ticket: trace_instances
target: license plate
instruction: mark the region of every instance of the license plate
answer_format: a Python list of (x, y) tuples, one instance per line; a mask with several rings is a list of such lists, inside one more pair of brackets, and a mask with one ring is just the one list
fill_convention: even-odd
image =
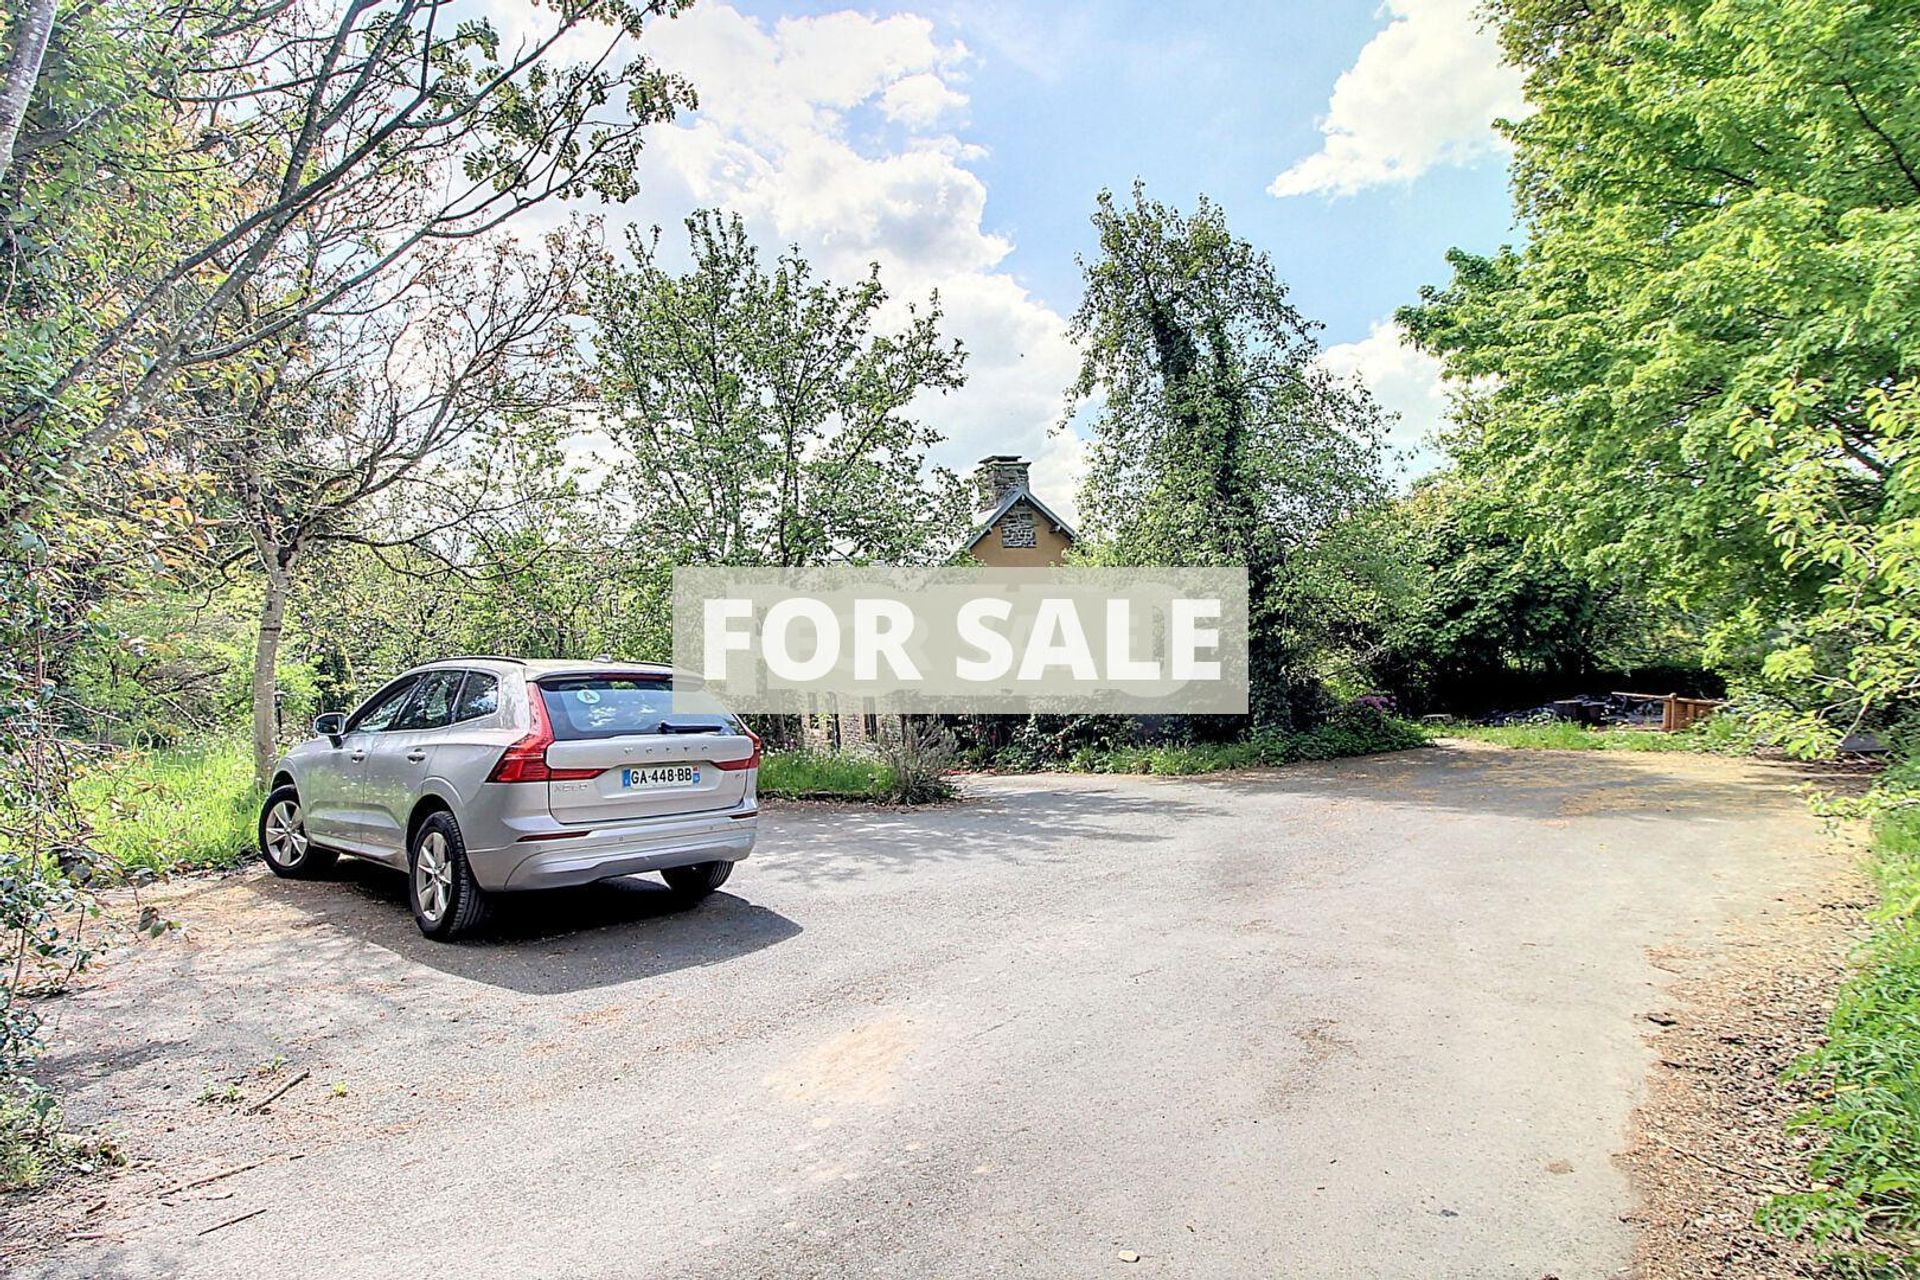
[(622, 768), (621, 773), (621, 788), (626, 789), (645, 789), (700, 784), (702, 772), (698, 766), (687, 764), (675, 764), (633, 768)]

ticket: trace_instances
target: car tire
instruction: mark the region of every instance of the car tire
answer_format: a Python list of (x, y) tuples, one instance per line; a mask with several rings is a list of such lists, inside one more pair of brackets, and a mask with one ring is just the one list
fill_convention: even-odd
[(297, 790), (292, 784), (273, 789), (263, 804), (257, 825), (257, 845), (264, 861), (277, 876), (293, 879), (307, 879), (319, 876), (331, 869), (339, 857), (336, 851), (315, 846), (307, 835)]
[(731, 874), (733, 863), (728, 861), (714, 861), (685, 866), (662, 869), (661, 874), (669, 888), (683, 897), (696, 901), (706, 897), (726, 882)]
[(489, 908), (488, 897), (474, 879), (457, 822), (451, 813), (443, 811), (431, 814), (417, 826), (409, 842), (408, 872), (409, 902), (420, 931), (429, 938), (446, 942), (469, 934), (483, 924)]

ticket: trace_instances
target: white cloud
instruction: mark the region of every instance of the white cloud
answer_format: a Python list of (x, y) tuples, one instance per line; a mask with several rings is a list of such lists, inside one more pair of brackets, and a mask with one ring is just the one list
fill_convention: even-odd
[(1370, 186), (1410, 182), (1437, 165), (1463, 163), (1505, 150), (1505, 142), (1491, 127), (1496, 117), (1517, 118), (1526, 112), (1520, 71), (1502, 62), (1493, 31), (1480, 28), (1480, 0), (1387, 0), (1384, 9), (1394, 19), (1361, 50), (1355, 62), (1335, 83), (1325, 117), (1320, 122), (1322, 149), (1289, 167), (1268, 188), (1279, 197), (1317, 192), (1333, 196), (1351, 195)]
[(1438, 358), (1414, 348), (1397, 322), (1377, 320), (1364, 340), (1327, 347), (1320, 356), (1320, 363), (1338, 376), (1358, 378), (1384, 410), (1399, 415), (1388, 431), (1388, 447), (1398, 455), (1403, 477), (1411, 478), (1435, 469), (1442, 459), (1428, 438), (1444, 424), (1449, 407), (1448, 390)]
[(958, 111), (969, 103), (966, 95), (952, 88), (938, 76), (930, 73), (920, 73), (895, 82), (889, 86), (880, 99), (881, 109), (889, 118), (915, 128), (928, 128), (947, 115)]
[(876, 260), (895, 299), (918, 301), (937, 288), (945, 314), (942, 330), (969, 350), (966, 387), (915, 406), (947, 438), (932, 459), (964, 473), (985, 454), (1015, 452), (1035, 458), (1049, 505), (1069, 507), (1073, 444), (1049, 434), (1077, 365), (1063, 319), (1001, 268), (1012, 243), (985, 228), (987, 188), (971, 167), (985, 152), (956, 132), (968, 100), (961, 86), (971, 55), (959, 41), (943, 41), (932, 22), (911, 13), (880, 18), (847, 12), (763, 22), (722, 3), (702, 3), (672, 21), (650, 25), (640, 47), (661, 68), (685, 75), (701, 94), (701, 110), (649, 132), (639, 171), (643, 194), (613, 219), (672, 228), (694, 208), (717, 207), (739, 213), (763, 248), (795, 244), (823, 276), (851, 281)]

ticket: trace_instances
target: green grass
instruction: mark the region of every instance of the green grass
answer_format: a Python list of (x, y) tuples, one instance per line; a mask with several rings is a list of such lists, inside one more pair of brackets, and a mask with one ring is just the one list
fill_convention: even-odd
[(218, 739), (180, 748), (124, 751), (88, 772), (74, 787), (74, 797), (94, 829), (94, 842), (121, 874), (142, 871), (164, 874), (176, 870), (229, 867), (251, 855), (261, 796), (252, 783), (251, 752), (243, 739)]
[(1591, 728), (1563, 721), (1493, 726), (1451, 723), (1437, 731), (1442, 736), (1466, 739), (1517, 749), (1546, 750), (1611, 750), (1657, 752), (1702, 752), (1722, 749), (1727, 735), (1726, 728), (1714, 728), (1716, 721), (1677, 734), (1648, 729)]
[(775, 752), (764, 756), (759, 775), (758, 792), (762, 797), (786, 799), (820, 799), (827, 798), (880, 800), (892, 791), (892, 773), (882, 761), (858, 755), (799, 752)]
[(1882, 783), (1883, 794), (1905, 797), (1906, 805), (1884, 807), (1874, 823), (1874, 861), (1882, 902), (1875, 931), (1838, 996), (1823, 1045), (1802, 1057), (1788, 1073), (1809, 1083), (1816, 1101), (1792, 1123), (1817, 1134), (1820, 1140), (1809, 1169), (1812, 1191), (1778, 1197), (1762, 1210), (1762, 1221), (1786, 1234), (1805, 1232), (1824, 1247), (1847, 1275), (1883, 1277), (1920, 1275), (1920, 802), (1920, 766), (1910, 763)]

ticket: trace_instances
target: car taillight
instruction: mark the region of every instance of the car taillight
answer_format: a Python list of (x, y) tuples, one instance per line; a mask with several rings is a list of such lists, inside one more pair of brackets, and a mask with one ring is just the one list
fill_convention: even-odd
[(488, 776), (488, 782), (514, 783), (595, 778), (603, 770), (596, 768), (553, 768), (546, 760), (547, 748), (555, 741), (541, 692), (537, 686), (529, 685), (528, 689), (532, 726), (531, 731), (506, 749)]
[(762, 755), (762, 739), (750, 729), (742, 726), (743, 731), (752, 743), (752, 750), (749, 756), (743, 759), (713, 762), (716, 767), (725, 771), (736, 771), (760, 767)]

